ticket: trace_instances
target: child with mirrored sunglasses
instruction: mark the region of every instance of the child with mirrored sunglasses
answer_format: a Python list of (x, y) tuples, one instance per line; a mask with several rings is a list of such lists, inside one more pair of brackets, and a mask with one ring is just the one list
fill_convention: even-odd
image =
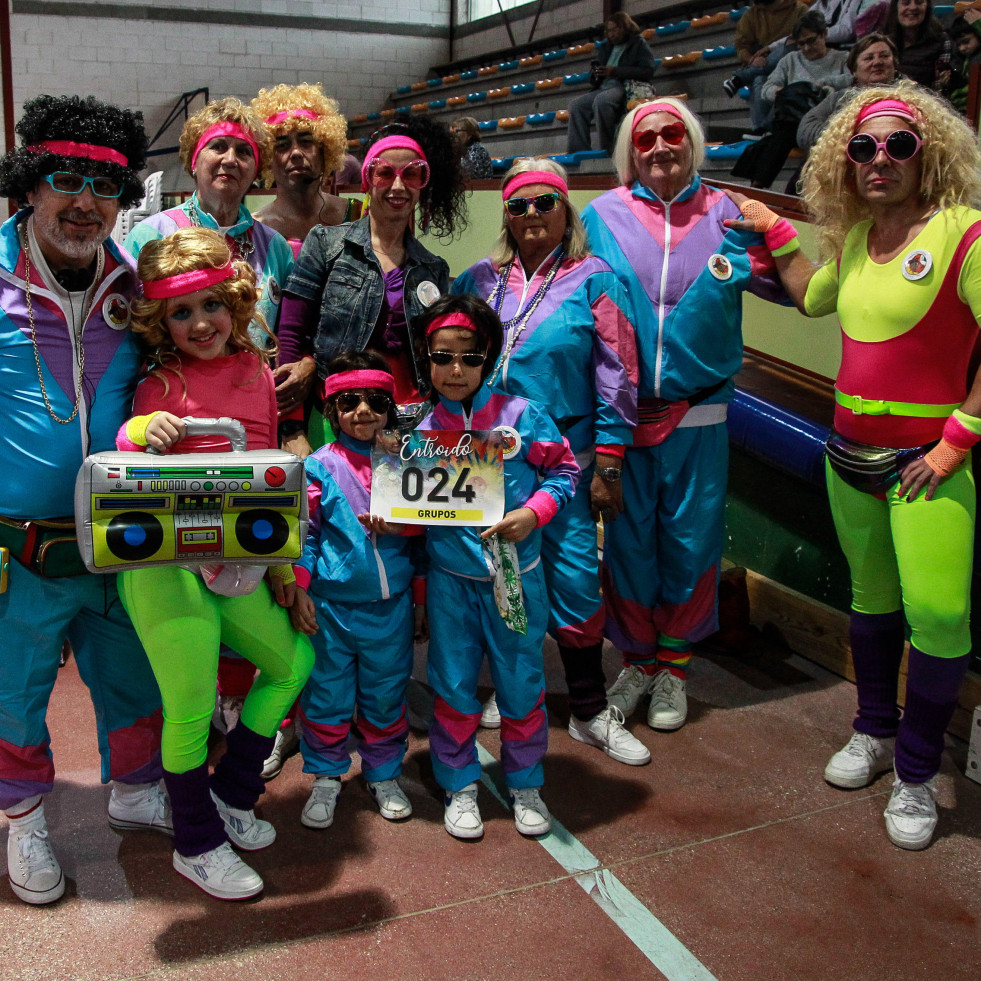
[(395, 380), (385, 359), (373, 351), (348, 351), (331, 360), (324, 386), (325, 416), (337, 438), (306, 458), (310, 522), (304, 553), (295, 568), (298, 586), (291, 614), (295, 627), (311, 636), (316, 656), (315, 666), (300, 701), (301, 744), (305, 772), (314, 774), (314, 785), (300, 817), (306, 827), (325, 829), (332, 824), (343, 775), (352, 765), (347, 746), (355, 708), (358, 716), (356, 731), (363, 775), (383, 817), (391, 821), (410, 817), (413, 807), (398, 782), (407, 745), (408, 727), (405, 694), (413, 663), (413, 639), (426, 639), (423, 568), (425, 560), (421, 529), (391, 526), (369, 514), (371, 483), (371, 450), (379, 431), (395, 427)]
[(470, 294), (443, 296), (428, 309), (423, 319), (433, 407), (417, 426), (423, 430), (505, 432), (507, 447), (504, 466), (505, 515), (490, 528), (430, 526), (425, 534), (429, 565), (427, 588), (430, 637), (427, 674), (436, 694), (430, 744), (435, 777), (444, 790), (444, 827), (454, 838), (477, 839), (484, 833), (477, 803), (477, 781), (481, 772), (474, 739), (483, 708), (477, 694), (478, 675), (486, 652), (501, 714), (501, 760), (518, 831), (534, 837), (550, 831), (550, 814), (539, 793), (544, 781), (543, 760), (547, 746), (543, 646), (549, 608), (540, 558), (541, 528), (572, 498), (581, 473), (569, 445), (540, 403), (491, 391), (486, 382), (502, 351), (502, 325), (488, 303)]

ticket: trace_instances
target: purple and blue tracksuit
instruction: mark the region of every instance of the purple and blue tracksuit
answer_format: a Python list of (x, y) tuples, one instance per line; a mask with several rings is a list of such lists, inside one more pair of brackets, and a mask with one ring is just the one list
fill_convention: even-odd
[[(590, 485), (595, 447), (619, 456), (631, 442), (636, 413), (638, 371), (635, 334), (627, 295), (607, 263), (600, 258), (564, 259), (549, 289), (520, 333), (493, 383), (494, 390), (535, 400), (546, 407), (573, 451), (584, 474), (574, 497), (542, 530), (542, 559), (549, 599), (549, 631), (563, 647), (584, 648), (602, 643), (605, 617), (600, 593), (596, 525), (590, 513)], [(528, 280), (520, 262), (514, 262), (498, 313), (504, 323), (514, 318), (540, 286), (555, 257), (553, 252)], [(451, 291), (491, 298), (502, 271), (491, 259), (483, 259), (455, 280)]]
[[(115, 434), (128, 416), (142, 357), (128, 326), (128, 301), (139, 290), (132, 261), (107, 240), (103, 278), (92, 288), (90, 308), (84, 326), (84, 370), (77, 416), (68, 423), (55, 422), (51, 412), (66, 420), (71, 415), (79, 386), (78, 338), (72, 327), (71, 302), (79, 310), (79, 294), (68, 294), (40, 271), (41, 249), (32, 247), (30, 295), (36, 343), (34, 347), (25, 293), (25, 261), (17, 231), (25, 233), (30, 210), (22, 210), (0, 226), (0, 458), (5, 485), (0, 510), (4, 517), (21, 521), (71, 517), (76, 473), (87, 455), (115, 448)], [(114, 574), (43, 578), (22, 564), (12, 548), (7, 590), (0, 595), (0, 809), (10, 809), (29, 797), (51, 791), (55, 773), (45, 716), (65, 638), (71, 641), (80, 675), (90, 690), (95, 712), (103, 782), (145, 783), (161, 777), (160, 736), (162, 721), (160, 694), (146, 655), (120, 602)], [(52, 411), (45, 407), (39, 373)]]
[(747, 290), (768, 299), (782, 299), (771, 257), (760, 235), (725, 228), (722, 219), (740, 219), (738, 207), (723, 193), (702, 184), (698, 176), (672, 201), (663, 201), (639, 182), (604, 193), (582, 212), (592, 250), (610, 264), (632, 297), (640, 365), (638, 424), (622, 470), (625, 514), (607, 528), (604, 559), (604, 594), (608, 608), (607, 634), (634, 664), (653, 664), (660, 649), (668, 662), (717, 629), (717, 582), (723, 542), (728, 456), (726, 409), (742, 359), (742, 294)]
[(355, 706), (363, 776), (372, 783), (399, 776), (409, 734), (404, 696), (413, 665), (413, 580), (424, 561), (422, 536), (376, 535), (359, 523), (357, 515), (369, 512), (371, 478), (370, 445), (341, 433), (337, 441), (323, 447), (305, 460), (310, 502), (310, 524), (303, 555), (295, 567), (298, 583), (306, 588), (317, 609), (318, 632), (311, 637), (317, 660), (300, 700), (301, 744), (305, 772), (340, 777), (352, 764), (347, 744)]
[(476, 687), (485, 650), (501, 711), (501, 759), (507, 785), (515, 790), (544, 784), (542, 761), (548, 744), (542, 647), (549, 609), (540, 557), (543, 524), (572, 499), (581, 472), (568, 445), (542, 406), (522, 398), (493, 392), (484, 384), (474, 396), (470, 413), (460, 403), (439, 397), (437, 405), (418, 425), (419, 430), (484, 431), (506, 426), (517, 432), (520, 444), (514, 457), (505, 462), (505, 514), (527, 504), (539, 515), (539, 527), (516, 546), (528, 624), (525, 636), (509, 629), (500, 615), (494, 596), (493, 574), (481, 545), (480, 528), (429, 526), (425, 538), (429, 561), (427, 593), (430, 633), (427, 676), (436, 693), (430, 744), (435, 777), (447, 793), (457, 791), (479, 778), (481, 770), (476, 753), (475, 736), (482, 710)]

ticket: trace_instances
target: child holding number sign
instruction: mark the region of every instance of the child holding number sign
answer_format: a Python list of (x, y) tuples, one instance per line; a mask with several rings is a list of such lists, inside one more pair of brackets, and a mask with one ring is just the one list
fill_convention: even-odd
[(379, 430), (394, 428), (394, 379), (386, 361), (372, 351), (343, 353), (330, 362), (324, 388), (325, 416), (338, 439), (306, 458), (310, 522), (304, 553), (295, 568), (298, 588), (290, 616), (296, 628), (312, 636), (316, 662), (301, 699), (301, 749), (305, 771), (315, 775), (312, 793), (302, 811), (301, 822), (308, 827), (322, 829), (332, 825), (342, 776), (352, 765), (347, 743), (355, 706), (363, 775), (383, 817), (392, 821), (410, 817), (413, 808), (397, 781), (407, 746), (406, 686), (412, 669), (414, 636), (424, 640), (424, 583), (415, 574), (423, 559), (421, 529), (405, 528), (404, 533), (368, 516), (371, 484), (371, 449)]
[(475, 737), (481, 713), (476, 683), (486, 650), (501, 712), (502, 763), (519, 832), (539, 836), (550, 830), (550, 815), (539, 793), (544, 780), (542, 762), (547, 745), (542, 646), (547, 624), (548, 604), (540, 558), (541, 528), (573, 497), (580, 472), (571, 450), (542, 406), (526, 399), (491, 392), (485, 383), (502, 350), (502, 329), (499, 319), (485, 302), (471, 295), (444, 296), (428, 308), (423, 320), (435, 407), (418, 425), (419, 430), (465, 431), (503, 430), (507, 445), (504, 468), (505, 512), (503, 519), (489, 528), (430, 525), (425, 536), (430, 562), (427, 592), (430, 630), (428, 674), (436, 695), (430, 741), (435, 777), (445, 792), (444, 826), (453, 837), (479, 839), (484, 832), (477, 805), (478, 762)]

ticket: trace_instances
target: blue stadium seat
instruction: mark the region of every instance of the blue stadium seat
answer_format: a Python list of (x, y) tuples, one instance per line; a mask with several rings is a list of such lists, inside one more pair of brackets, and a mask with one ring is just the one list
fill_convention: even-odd
[(487, 97), (487, 91), (483, 91), (481, 92), (477, 92), (469, 93), (466, 97), (467, 102), (473, 102), (473, 103), (486, 101)]
[(533, 126), (550, 124), (554, 121), (556, 113), (555, 110), (541, 113), (531, 114), (526, 117), (526, 123)]
[(548, 62), (557, 61), (565, 58), (568, 50), (564, 48), (549, 52), (543, 54), (543, 61)]
[(397, 94), (409, 94), (412, 90), (410, 85), (399, 86), (396, 90)]
[(737, 95), (741, 99), (748, 101), (751, 97), (751, 90), (749, 86), (742, 86), (738, 91)]
[(443, 83), (443, 77), (431, 79), (426, 80), (427, 87), (440, 87)]
[(706, 155), (707, 159), (715, 161), (732, 160), (737, 160), (742, 154), (746, 147), (750, 145), (752, 141), (743, 140), (732, 144), (727, 144), (716, 146), (706, 146)]
[(366, 114), (366, 119), (369, 121), (376, 121), (381, 119), (381, 115), (380, 111), (374, 111)]
[(749, 8), (747, 6), (736, 9), (730, 11), (730, 21), (734, 23), (741, 19), (744, 14)]
[(470, 80), (474, 79), (478, 77), (478, 72), (474, 69), (460, 73), (460, 80)]
[(497, 129), (498, 125), (498, 120), (495, 119), (478, 122), (479, 129), (483, 131), (493, 131)]
[(510, 169), (514, 162), (515, 156), (503, 158), (494, 158), (492, 161), (492, 166), (495, 173), (503, 173)]
[(446, 104), (446, 98), (442, 99), (438, 99), (430, 101), (428, 105), (430, 109), (440, 109), (445, 108)]
[(735, 45), (727, 45), (704, 49), (702, 53), (702, 57), (707, 60), (715, 60), (735, 56), (736, 52)]
[(656, 34), (659, 36), (666, 36), (685, 32), (690, 27), (690, 20), (683, 20), (673, 24), (661, 25), (656, 28)]
[(566, 85), (575, 85), (590, 81), (589, 80), (589, 72), (584, 72), (582, 73), (578, 73), (565, 75), (562, 82)]
[(519, 60), (511, 60), (509, 61), (503, 62), (498, 65), (498, 71), (507, 71), (516, 70), (519, 66)]
[(516, 84), (511, 87), (511, 94), (514, 95), (526, 94), (535, 90), (535, 82), (530, 82), (526, 83)]

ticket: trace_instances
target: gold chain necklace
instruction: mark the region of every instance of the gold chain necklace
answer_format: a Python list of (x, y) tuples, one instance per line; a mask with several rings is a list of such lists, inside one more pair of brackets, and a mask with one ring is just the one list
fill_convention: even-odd
[[(23, 244), (25, 259), (25, 295), (33, 352), (38, 378), (45, 407), (51, 417), (59, 424), (70, 424), (79, 413), (83, 391), (84, 379), (84, 348), (83, 337), (85, 321), (88, 313), (83, 302), (81, 313), (82, 317), (81, 328), (78, 333), (76, 358), (79, 374), (72, 413), (68, 418), (60, 418), (53, 409), (45, 385), (37, 341), (30, 286), (31, 270), (30, 247), (30, 231), (25, 228)], [(100, 244), (96, 272), (93, 285), (101, 279), (104, 260), (102, 248)], [(74, 334), (74, 321), (70, 328)]]

